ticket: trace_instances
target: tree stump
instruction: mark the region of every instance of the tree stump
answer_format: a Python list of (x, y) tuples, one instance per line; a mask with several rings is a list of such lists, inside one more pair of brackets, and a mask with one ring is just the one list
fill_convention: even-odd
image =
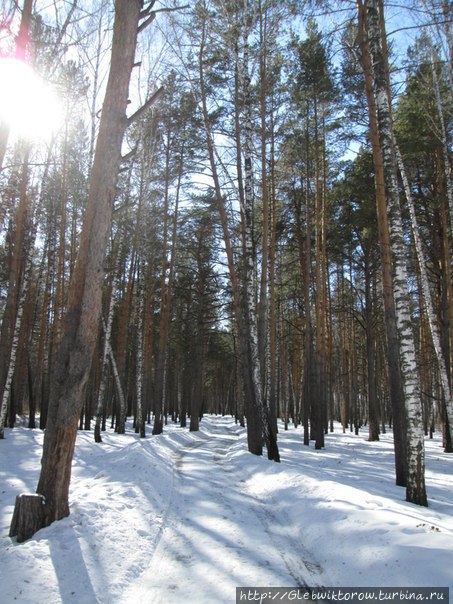
[(13, 537), (17, 536), (17, 542), (21, 543), (31, 537), (40, 529), (44, 527), (44, 510), (45, 500), (43, 496), (38, 494), (30, 494), (24, 493), (16, 496), (15, 506), (10, 528), (9, 536)]

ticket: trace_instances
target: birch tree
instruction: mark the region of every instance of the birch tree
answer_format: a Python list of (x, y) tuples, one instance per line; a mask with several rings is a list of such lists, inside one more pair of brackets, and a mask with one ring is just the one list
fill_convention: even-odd
[(106, 323), (103, 318), (102, 320), (104, 335), (104, 343), (102, 359), (100, 371), (101, 373), (96, 409), (96, 417), (94, 433), (95, 442), (102, 442), (101, 431), (101, 423), (102, 419), (105, 393), (106, 388), (109, 354), (111, 350), (111, 336), (115, 296), (114, 295), (114, 279), (110, 289), (110, 300)]
[[(269, 407), (265, 395), (258, 337), (257, 311), (255, 293), (255, 260), (253, 234), (254, 182), (252, 164), (252, 128), (251, 84), (249, 58), (249, 39), (251, 26), (255, 17), (254, 12), (253, 1), (246, 0), (244, 5), (242, 29), (242, 57), (238, 56), (238, 81), (242, 93), (243, 105), (243, 119), (244, 141), (243, 151), (244, 159), (244, 195), (239, 197), (241, 205), (241, 215), (243, 219), (243, 300), (245, 337), (248, 341), (248, 370), (250, 374), (250, 385), (251, 407), (257, 411), (258, 419), (262, 424), (264, 438), (268, 448), (268, 454), (272, 459), (275, 455), (278, 461), (278, 450), (273, 452), (274, 442), (276, 438), (269, 416)], [(265, 232), (262, 237), (267, 238), (269, 233)], [(267, 266), (262, 268), (267, 272)], [(239, 131), (236, 135), (239, 140)]]
[(395, 141), (394, 143), (397, 160), (402, 179), (412, 227), (412, 233), (420, 278), (421, 293), (428, 321), (428, 324), (439, 372), (441, 385), (445, 400), (448, 427), (450, 432), (450, 442), (453, 442), (453, 395), (444, 356), (442, 351), (440, 334), (435, 314), (429, 283), (425, 256), (419, 231), (418, 222), (416, 214), (409, 181), (399, 147)]
[[(237, 328), (239, 352), (248, 417), (247, 428), (249, 450), (258, 455), (262, 454), (263, 441), (266, 445), (269, 459), (279, 459), (275, 430), (272, 426), (267, 402), (264, 398), (259, 352), (254, 280), (255, 272), (255, 257), (252, 233), (254, 220), (253, 213), (253, 163), (251, 149), (251, 124), (250, 120), (251, 96), (249, 65), (250, 52), (249, 43), (253, 11), (252, 3), (233, 2), (225, 7), (221, 24), (225, 28), (221, 33), (223, 57), (230, 49), (233, 68), (232, 79), (234, 83), (231, 108), (236, 158), (234, 176), (228, 172), (219, 152), (213, 132), (213, 120), (209, 109), (211, 103), (208, 67), (209, 40), (214, 33), (207, 6), (198, 5), (199, 26), (196, 33), (201, 32), (198, 56), (200, 95), (200, 104), (206, 136), (209, 164), (213, 178), (215, 197), (220, 219), (233, 295), (234, 316)], [(239, 207), (240, 225), (233, 224), (230, 205), (233, 195)], [(240, 254), (234, 246), (232, 235), (237, 230), (240, 234)], [(221, 173), (225, 180), (224, 188), (229, 190), (230, 195), (223, 192)], [(222, 53), (218, 51), (217, 58), (222, 61)]]
[(382, 280), (382, 295), (385, 313), (385, 321), (387, 344), (387, 359), (390, 388), (390, 394), (393, 413), (393, 427), (395, 458), (396, 485), (406, 486), (407, 474), (407, 461), (406, 424), (402, 375), (399, 354), (399, 345), (393, 281), (393, 263), (389, 221), (387, 209), (386, 190), (382, 152), (380, 145), (376, 106), (373, 84), (373, 76), (364, 3), (360, 0), (356, 3), (358, 7), (358, 39), (360, 54), (358, 59), (363, 71), (366, 98), (368, 110), (369, 129), (372, 149), (376, 196), (376, 208), (380, 249)]
[(24, 312), (25, 302), (28, 291), (28, 287), (30, 279), (30, 274), (32, 269), (31, 248), (34, 243), (34, 236), (31, 236), (29, 241), (23, 251), (25, 264), (23, 277), (21, 281), (19, 295), (17, 303), (17, 312), (14, 320), (10, 355), (0, 408), (0, 439), (4, 439), (4, 431), (5, 423), (8, 407), (8, 402), (11, 395), (11, 390), (13, 378), (17, 363), (18, 348), (20, 335)]
[(393, 287), (394, 291), (399, 342), (400, 358), (403, 381), (407, 422), (407, 473), (406, 496), (407, 501), (423, 506), (427, 506), (424, 471), (424, 439), (420, 388), (408, 289), (408, 272), (406, 262), (406, 245), (403, 234), (397, 172), (398, 168), (394, 142), (394, 135), (389, 94), (387, 57), (384, 51), (383, 40), (384, 33), (381, 28), (378, 0), (369, 0), (366, 9), (366, 15), (373, 70), (373, 91), (377, 114), (377, 124), (383, 163), (386, 195), (390, 232), (390, 241), (394, 263)]

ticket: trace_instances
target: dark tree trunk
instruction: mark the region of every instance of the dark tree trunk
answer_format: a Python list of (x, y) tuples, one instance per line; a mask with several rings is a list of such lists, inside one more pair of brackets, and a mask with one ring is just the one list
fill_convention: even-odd
[(15, 507), (10, 529), (9, 536), (17, 538), (17, 542), (22, 542), (33, 536), (36, 531), (42, 528), (44, 517), (44, 499), (41, 495), (35, 494), (24, 494), (16, 496)]

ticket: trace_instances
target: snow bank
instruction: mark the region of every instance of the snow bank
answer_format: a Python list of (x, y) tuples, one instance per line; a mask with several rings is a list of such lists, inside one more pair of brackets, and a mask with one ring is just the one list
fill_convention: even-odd
[(141, 439), (135, 434), (103, 433), (103, 444), (95, 444), (92, 433), (78, 432), (70, 495), (71, 516), (41, 531), (22, 545), (7, 537), (16, 494), (34, 491), (37, 485), (43, 433), (21, 427), (5, 431), (5, 440), (0, 442), (0, 566), (2, 573), (2, 603), (41, 604), (111, 604), (171, 602), (235, 602), (235, 585), (257, 585), (402, 586), (440, 586), (453, 588), (453, 456), (444, 454), (438, 437), (426, 441), (428, 509), (405, 503), (405, 490), (395, 486), (391, 434), (382, 435), (379, 443), (366, 442), (367, 434), (343, 434), (337, 425), (335, 433), (327, 435), (325, 450), (304, 447), (301, 429), (280, 430), (279, 441), (282, 461), (279, 465), (251, 455), (246, 450), (246, 433), (229, 417), (204, 417), (200, 432), (192, 433), (173, 425), (166, 426), (164, 434)]

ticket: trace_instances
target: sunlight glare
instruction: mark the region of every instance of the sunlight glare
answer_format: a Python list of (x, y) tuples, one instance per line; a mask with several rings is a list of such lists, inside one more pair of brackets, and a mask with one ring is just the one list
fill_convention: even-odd
[(0, 60), (0, 120), (8, 123), (12, 135), (30, 140), (49, 140), (61, 125), (63, 117), (63, 110), (59, 99), (52, 87), (36, 74), (30, 66), (16, 59), (6, 58)]

